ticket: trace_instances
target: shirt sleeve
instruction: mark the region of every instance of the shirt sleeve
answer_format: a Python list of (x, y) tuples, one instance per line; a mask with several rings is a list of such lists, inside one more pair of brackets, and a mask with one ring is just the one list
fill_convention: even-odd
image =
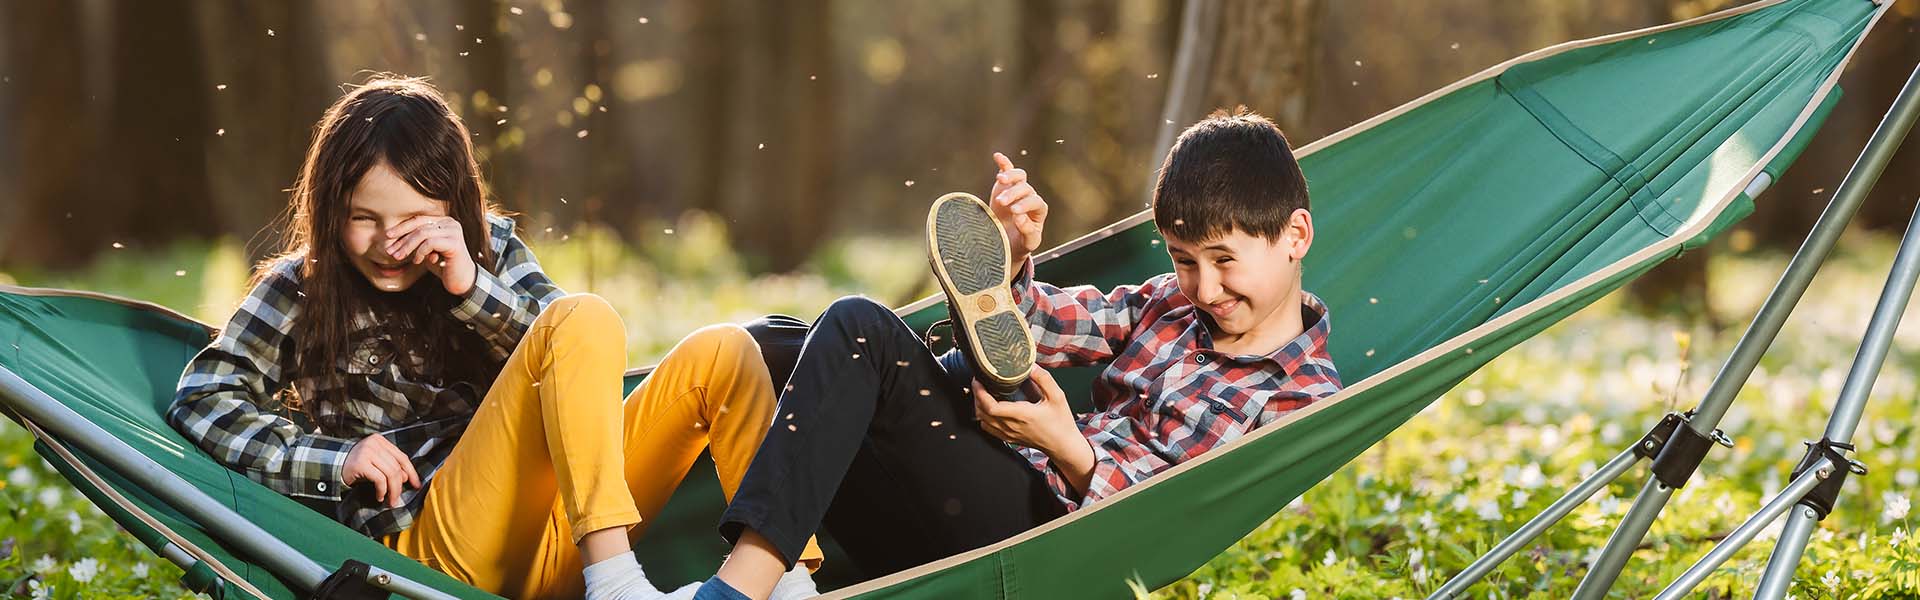
[(1172, 274), (1156, 276), (1139, 285), (1123, 285), (1104, 292), (1092, 286), (1060, 287), (1034, 280), (1032, 262), (1028, 260), (1012, 283), (1013, 295), (1027, 319), (1035, 338), (1038, 365), (1051, 368), (1087, 365), (1112, 359), (1125, 349), (1138, 325), (1156, 304), (1179, 291)]
[(473, 286), (450, 311), (455, 317), (469, 324), (488, 341), (496, 360), (503, 360), (509, 356), (544, 308), (564, 295), (563, 291), (546, 276), (529, 247), (514, 233), (511, 220), (501, 218), (491, 222), (494, 231), (492, 240), (505, 240), (497, 249), (498, 258), (494, 269), (478, 268)]
[(1027, 457), (1034, 467), (1043, 472), (1058, 501), (1070, 510), (1077, 510), (1104, 499), (1146, 479), (1176, 464), (1161, 454), (1165, 449), (1157, 448), (1141, 439), (1144, 428), (1136, 419), (1105, 413), (1083, 415), (1080, 425), (1081, 431), (1091, 445), (1095, 459), (1087, 490), (1076, 491), (1066, 477), (1053, 467), (1045, 454), (1036, 450), (1027, 453)]
[(281, 494), (338, 501), (343, 495), (342, 472), (354, 440), (307, 433), (284, 415), (263, 409), (286, 384), (291, 324), (296, 315), (298, 286), (288, 272), (296, 262), (284, 263), (254, 287), (215, 339), (191, 360), (178, 383), (176, 395), (166, 414), (169, 424), (222, 464)]

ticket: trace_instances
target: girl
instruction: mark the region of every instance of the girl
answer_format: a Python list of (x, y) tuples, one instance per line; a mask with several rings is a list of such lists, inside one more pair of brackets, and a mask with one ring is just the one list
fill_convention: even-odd
[[(249, 293), (217, 337), (188, 364), (167, 417), (170, 423), (221, 463), (281, 493), (301, 499), (401, 553), (487, 591), (514, 597), (648, 598), (663, 596), (646, 579), (630, 550), (702, 449), (710, 444), (725, 495), (730, 499), (772, 420), (776, 400), (769, 373), (746, 329), (730, 325), (703, 328), (681, 341), (623, 404), (624, 324), (604, 300), (589, 294), (566, 295), (546, 277), (512, 223), (487, 201), (466, 126), (425, 80), (382, 75), (341, 97), (322, 117), (293, 191), (284, 254), (259, 267)], [(787, 596), (813, 592), (806, 570), (796, 568), (787, 578)]]

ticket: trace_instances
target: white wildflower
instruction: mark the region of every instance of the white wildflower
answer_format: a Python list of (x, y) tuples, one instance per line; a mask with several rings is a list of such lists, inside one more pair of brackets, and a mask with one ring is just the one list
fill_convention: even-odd
[(54, 508), (63, 500), (59, 488), (49, 487), (41, 490), (36, 498), (45, 508)]
[(1469, 465), (1463, 457), (1454, 457), (1448, 464), (1448, 471), (1450, 475), (1455, 476), (1462, 475), (1467, 469)]
[(1503, 478), (1507, 484), (1531, 490), (1543, 486), (1546, 482), (1545, 476), (1538, 464), (1530, 463), (1521, 468), (1508, 466)]
[(136, 579), (144, 579), (148, 576), (150, 568), (148, 563), (143, 562), (137, 563), (130, 569)]
[(1881, 515), (1884, 523), (1902, 520), (1908, 516), (1910, 508), (1910, 501), (1907, 496), (1886, 491), (1883, 495), (1883, 502), (1885, 506)]
[(1419, 548), (1414, 548), (1409, 553), (1408, 561), (1410, 565), (1414, 565), (1417, 566), (1422, 564), (1425, 554), (1423, 549)]
[(1308, 597), (1304, 590), (1297, 588), (1290, 591), (1289, 596), (1290, 600), (1306, 600)]
[(31, 564), (30, 571), (37, 573), (45, 573), (51, 571), (56, 568), (57, 564), (55, 560), (47, 555), (42, 555)]
[(28, 585), (30, 593), (30, 597), (34, 600), (47, 600), (51, 595), (52, 590), (51, 586), (46, 585), (41, 581), (36, 579), (29, 581)]
[(1511, 499), (1512, 507), (1517, 509), (1524, 507), (1530, 496), (1527, 492), (1521, 490), (1517, 490), (1511, 493)]
[(1417, 521), (1421, 528), (1430, 534), (1434, 532), (1438, 524), (1431, 511), (1424, 511), (1420, 516)]
[(81, 560), (70, 566), (68, 570), (69, 575), (76, 581), (82, 583), (89, 583), (99, 572), (99, 562), (94, 558), (89, 557)]
[(1905, 543), (1908, 536), (1904, 526), (1900, 528), (1896, 528), (1895, 532), (1891, 536), (1889, 542), (1889, 547), (1897, 548)]
[(1479, 505), (1476, 512), (1477, 516), (1484, 520), (1497, 521), (1501, 520), (1504, 516), (1501, 512), (1498, 503), (1492, 500), (1488, 500)]
[(1390, 514), (1397, 513), (1402, 506), (1403, 500), (1402, 495), (1396, 494), (1387, 498), (1384, 503), (1383, 508), (1385, 512)]
[(1562, 433), (1558, 427), (1550, 424), (1541, 428), (1538, 434), (1539, 447), (1545, 449), (1552, 449), (1560, 447), (1563, 441)]
[(1331, 566), (1337, 562), (1337, 557), (1335, 553), (1331, 548), (1326, 553), (1323, 559), (1323, 565)]
[(1829, 589), (1837, 591), (1840, 586), (1840, 578), (1836, 572), (1829, 570), (1822, 576), (1820, 580), (1822, 584)]
[(1614, 514), (1620, 511), (1622, 504), (1620, 499), (1610, 494), (1600, 499), (1598, 505), (1598, 509), (1601, 514), (1606, 515)]
[(82, 523), (80, 515), (74, 511), (69, 511), (66, 516), (68, 523), (68, 527), (71, 534), (78, 535), (82, 529)]
[(7, 480), (8, 484), (17, 487), (26, 487), (32, 485), (35, 481), (34, 473), (27, 466), (21, 466), (13, 469), (8, 475)]
[(1209, 582), (1202, 582), (1197, 587), (1198, 596), (1201, 598), (1206, 598), (1210, 593), (1212, 589), (1212, 584)]

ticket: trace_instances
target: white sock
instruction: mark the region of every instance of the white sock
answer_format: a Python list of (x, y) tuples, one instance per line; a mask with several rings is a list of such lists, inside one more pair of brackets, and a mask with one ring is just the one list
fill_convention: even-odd
[(806, 598), (812, 598), (820, 594), (815, 583), (810, 576), (810, 572), (804, 564), (796, 564), (794, 568), (780, 577), (773, 590), (769, 600), (798, 600)]
[(587, 600), (657, 600), (666, 596), (649, 582), (633, 553), (631, 551), (588, 565), (584, 569)]

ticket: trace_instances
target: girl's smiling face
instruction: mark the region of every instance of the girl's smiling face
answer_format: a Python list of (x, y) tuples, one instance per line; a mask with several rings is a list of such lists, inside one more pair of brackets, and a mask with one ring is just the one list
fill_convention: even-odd
[(409, 289), (428, 272), (425, 264), (413, 264), (411, 257), (399, 258), (387, 253), (385, 249), (390, 240), (386, 232), (409, 218), (420, 216), (448, 216), (447, 202), (425, 196), (399, 176), (386, 161), (381, 160), (368, 169), (351, 192), (348, 220), (341, 230), (341, 243), (343, 251), (357, 270), (379, 291), (394, 292)]

